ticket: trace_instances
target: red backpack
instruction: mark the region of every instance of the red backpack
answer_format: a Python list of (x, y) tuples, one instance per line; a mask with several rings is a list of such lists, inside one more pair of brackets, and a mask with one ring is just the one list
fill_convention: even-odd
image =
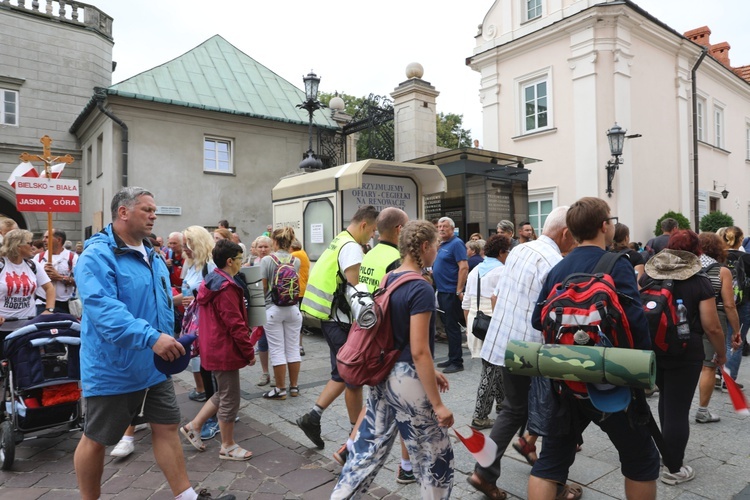
[[(542, 331), (546, 344), (581, 344), (574, 341), (574, 336), (579, 330), (587, 334), (589, 340), (584, 345), (593, 345), (600, 344), (600, 336), (606, 336), (612, 346), (631, 349), (634, 345), (629, 322), (621, 303), (632, 299), (617, 291), (611, 272), (618, 259), (625, 254), (608, 252), (602, 256), (591, 274), (585, 273), (573, 273), (553, 288), (544, 302), (541, 316), (542, 320)], [(586, 394), (587, 390), (584, 383), (565, 381), (574, 392)]]
[(391, 294), (400, 286), (408, 282), (417, 280), (424, 279), (418, 272), (407, 272), (386, 286), (390, 273), (385, 276), (381, 282), (381, 287), (373, 294), (374, 308), (377, 319), (374, 325), (370, 328), (363, 328), (355, 322), (351, 328), (346, 342), (340, 349), (336, 357), (339, 375), (349, 386), (377, 385), (387, 378), (405, 345), (394, 348), (394, 338), (389, 305)]

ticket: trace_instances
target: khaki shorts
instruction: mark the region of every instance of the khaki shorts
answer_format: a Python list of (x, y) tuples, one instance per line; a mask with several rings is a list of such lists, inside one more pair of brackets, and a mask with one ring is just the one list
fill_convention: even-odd
[[(715, 354), (715, 350), (713, 346), (709, 340), (707, 335), (704, 332), (703, 337), (704, 357), (703, 366), (705, 367), (716, 368), (716, 365), (713, 360)], [(722, 311), (718, 311), (719, 318), (724, 336), (726, 337), (728, 330), (728, 326), (726, 314)]]
[(211, 372), (216, 381), (217, 387), (216, 391), (210, 400), (217, 408), (217, 420), (225, 422), (234, 422), (239, 410), (241, 398), (240, 395), (240, 381), (239, 370), (234, 370), (230, 371), (213, 371)]

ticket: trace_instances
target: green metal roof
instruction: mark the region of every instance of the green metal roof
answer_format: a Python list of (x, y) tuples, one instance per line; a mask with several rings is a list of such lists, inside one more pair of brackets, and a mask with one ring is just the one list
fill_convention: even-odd
[[(107, 88), (107, 94), (167, 103), (171, 104), (291, 123), (309, 124), (307, 111), (296, 108), (305, 98), (304, 92), (239, 50), (219, 35), (215, 35), (197, 47), (170, 61)], [(325, 109), (315, 113), (313, 120), (319, 127), (338, 128)]]

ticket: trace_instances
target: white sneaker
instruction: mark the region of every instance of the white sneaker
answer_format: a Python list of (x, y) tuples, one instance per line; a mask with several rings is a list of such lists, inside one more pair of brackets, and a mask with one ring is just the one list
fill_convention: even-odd
[(695, 478), (695, 471), (689, 466), (683, 465), (678, 473), (672, 473), (667, 470), (664, 471), (661, 476), (661, 481), (666, 484), (671, 485), (676, 485), (685, 482), (689, 481)]
[(111, 450), (110, 456), (120, 458), (126, 457), (133, 453), (134, 449), (134, 442), (122, 439), (121, 439), (112, 451)]
[(141, 424), (137, 424), (134, 428), (134, 432), (137, 432), (148, 429), (149, 428), (149, 424), (147, 423), (143, 423)]

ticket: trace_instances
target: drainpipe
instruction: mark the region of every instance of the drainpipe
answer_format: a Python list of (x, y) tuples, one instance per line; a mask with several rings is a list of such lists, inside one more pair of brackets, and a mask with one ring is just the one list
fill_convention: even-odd
[(105, 108), (104, 103), (106, 99), (106, 89), (100, 88), (96, 88), (95, 93), (97, 108), (105, 115), (111, 119), (121, 128), (122, 134), (122, 180), (121, 178), (122, 187), (128, 187), (128, 153), (129, 135), (127, 125), (110, 111)]
[(700, 220), (699, 208), (699, 172), (698, 149), (698, 126), (697, 103), (697, 85), (696, 81), (698, 68), (707, 54), (709, 48), (703, 45), (702, 52), (691, 71), (691, 75), (692, 115), (693, 148), (694, 190), (694, 203), (695, 211), (694, 215), (695, 219), (695, 232), (698, 233)]

